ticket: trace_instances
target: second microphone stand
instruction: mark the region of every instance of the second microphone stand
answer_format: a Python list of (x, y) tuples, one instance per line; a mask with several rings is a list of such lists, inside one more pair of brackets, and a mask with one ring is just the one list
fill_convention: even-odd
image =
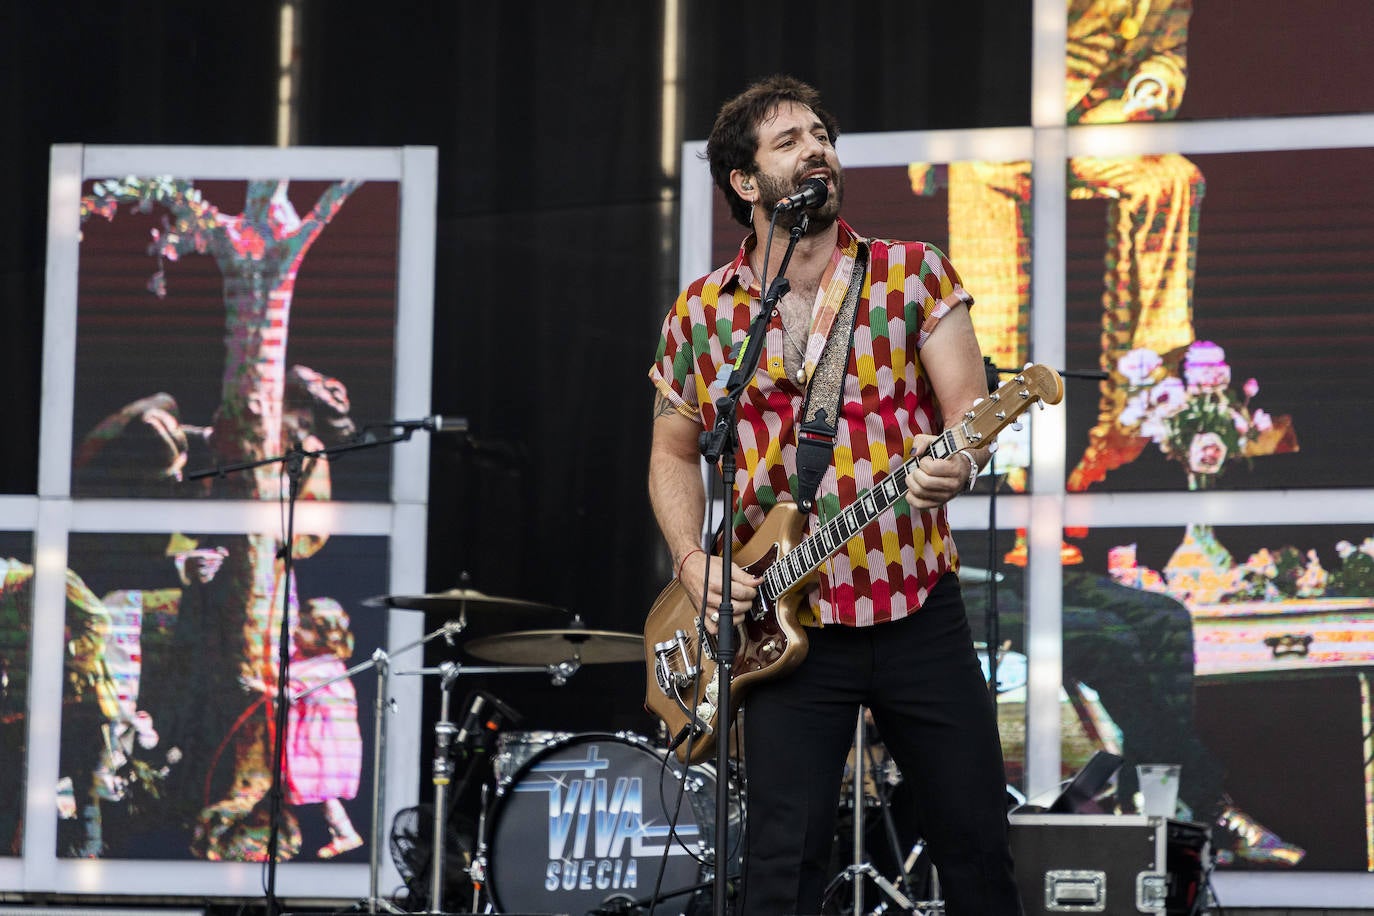
[(281, 908), (275, 893), (283, 803), (283, 786), (285, 747), (289, 723), (290, 611), (294, 577), (294, 560), (293, 555), (295, 510), (307, 460), (408, 441), (418, 429), (432, 431), (438, 428), (432, 419), (411, 421), (399, 421), (384, 427), (392, 431), (380, 437), (366, 428), (360, 437), (341, 444), (320, 449), (304, 449), (297, 443), (281, 455), (190, 472), (185, 475), (186, 481), (217, 477), (274, 464), (282, 465), (288, 484), (284, 545), (281, 549), (282, 575), (281, 615), (278, 636), (278, 663), (274, 715), (274, 735), (271, 764), (271, 783), (268, 795), (269, 830), (266, 854), (266, 916), (277, 916)]
[[(988, 515), (987, 606), (985, 625), (985, 635), (988, 664), (988, 685), (994, 708), (998, 703), (999, 661), (1001, 652), (1000, 615), (999, 609), (1000, 551), (998, 541), (997, 500), (998, 488), (995, 449), (989, 457), (989, 475), (991, 483), (989, 493)], [(989, 356), (983, 358), (988, 391), (999, 389), (999, 375), (1014, 375), (1023, 370), (999, 368)], [(1103, 380), (1109, 378), (1105, 372), (1058, 370), (1059, 377)], [(1023, 607), (1029, 602), (1023, 585)], [(1019, 428), (1019, 423), (1012, 428)]]

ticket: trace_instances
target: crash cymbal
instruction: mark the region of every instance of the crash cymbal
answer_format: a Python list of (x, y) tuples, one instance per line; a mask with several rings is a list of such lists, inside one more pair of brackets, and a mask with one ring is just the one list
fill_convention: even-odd
[(585, 664), (643, 662), (643, 638), (641, 634), (574, 628), (519, 631), (477, 639), (467, 643), (464, 649), (477, 658), (506, 664), (549, 665), (575, 660)]
[(365, 599), (362, 603), (368, 606), (410, 609), (456, 615), (464, 610), (482, 612), (508, 612), (513, 609), (565, 616), (569, 613), (565, 609), (534, 601), (493, 596), (468, 588), (455, 588), (442, 592), (417, 595), (384, 595)]

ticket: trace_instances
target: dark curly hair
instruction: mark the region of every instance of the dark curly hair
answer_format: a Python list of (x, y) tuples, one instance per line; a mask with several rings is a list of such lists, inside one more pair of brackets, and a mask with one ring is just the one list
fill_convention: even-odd
[(753, 173), (758, 142), (757, 130), (760, 123), (768, 119), (781, 103), (792, 102), (805, 106), (814, 112), (828, 132), (833, 143), (838, 135), (838, 125), (834, 117), (820, 106), (820, 93), (808, 84), (789, 76), (775, 75), (755, 83), (722, 106), (708, 139), (705, 155), (714, 181), (724, 194), (734, 219), (743, 226), (749, 227), (750, 204), (738, 195), (730, 184), (731, 171), (738, 169)]

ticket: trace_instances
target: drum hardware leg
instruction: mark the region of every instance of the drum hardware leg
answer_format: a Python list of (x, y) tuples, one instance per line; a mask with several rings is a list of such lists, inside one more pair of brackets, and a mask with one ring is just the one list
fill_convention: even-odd
[[(829, 899), (845, 881), (851, 882), (855, 904), (854, 914), (863, 914), (863, 883), (866, 878), (873, 881), (902, 912), (918, 914), (917, 905), (887, 879), (881, 875), (871, 863), (861, 862), (849, 866), (832, 880), (825, 890), (824, 899)], [(889, 903), (882, 902), (873, 910), (874, 914), (886, 913)]]
[[(927, 899), (916, 899), (918, 895), (912, 886), (911, 875), (927, 845), (924, 839), (917, 839), (901, 865), (896, 884), (905, 896), (915, 899), (915, 912), (923, 916), (941, 916), (943, 912), (943, 902), (938, 876), (933, 865), (927, 865), (930, 871), (928, 887), (922, 885), (920, 889), (927, 893)], [(894, 788), (893, 784), (875, 776), (878, 803), (890, 847), (895, 858), (900, 858), (901, 845), (891, 807), (891, 795)], [(870, 768), (875, 767), (871, 744), (867, 761)], [(885, 902), (875, 909), (874, 913), (886, 912)]]
[(907, 856), (903, 864), (903, 869), (904, 873), (909, 874), (915, 866), (926, 847), (924, 840), (918, 840), (912, 847)]
[[(886, 912), (889, 902), (895, 904), (904, 912), (917, 913), (916, 904), (901, 890), (879, 872), (866, 858), (863, 844), (865, 792), (865, 774), (868, 764), (868, 749), (866, 732), (865, 711), (860, 709), (855, 732), (855, 758), (852, 789), (853, 820), (852, 863), (831, 881), (824, 892), (823, 900), (828, 900), (846, 881), (851, 883), (853, 916), (861, 916), (865, 913), (864, 896), (864, 879), (871, 879), (889, 900), (879, 904), (874, 913)], [(890, 814), (885, 804), (883, 812), (891, 829)], [(886, 801), (879, 791), (880, 804)]]
[(489, 785), (483, 784), (481, 795), (476, 848), (467, 872), (472, 880), (473, 890), (471, 913), (480, 913), (481, 895), (486, 884), (487, 849), (486, 824), (489, 795)]
[[(883, 785), (875, 776), (875, 783), (877, 787), (877, 798), (885, 835), (890, 849), (896, 858), (900, 852), (900, 842), (891, 810), (890, 797), (891, 786)], [(897, 884), (906, 896), (912, 896), (912, 891), (907, 876), (910, 869), (904, 868), (897, 876)], [(873, 762), (869, 757), (868, 764), (869, 768), (873, 766)]]
[(374, 736), (373, 783), (370, 842), (368, 914), (376, 914), (380, 907), (393, 915), (405, 912), (379, 896), (379, 877), (384, 806), (386, 725), (392, 702), (389, 696), (390, 667), (387, 654), (379, 647), (373, 654), (372, 659), (378, 673), (377, 690), (374, 708)]
[(440, 665), (441, 675), (441, 710), (434, 728), (435, 736), (435, 751), (432, 769), (435, 790), (432, 845), (433, 859), (431, 870), (430, 912), (443, 913), (443, 880), (447, 819), (446, 790), (452, 778), (454, 767), (451, 757), (452, 741), (458, 730), (449, 717), (452, 685), (458, 674), (458, 667), (449, 661)]

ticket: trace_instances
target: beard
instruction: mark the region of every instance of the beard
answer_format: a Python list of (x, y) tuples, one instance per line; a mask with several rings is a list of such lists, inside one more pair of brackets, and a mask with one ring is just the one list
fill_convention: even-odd
[[(843, 172), (836, 168), (832, 173), (833, 192), (828, 195), (826, 201), (818, 208), (797, 208), (776, 215), (776, 226), (789, 231), (796, 225), (802, 213), (808, 214), (809, 220), (806, 235), (817, 234), (832, 225), (839, 216), (843, 195)], [(771, 219), (774, 215), (777, 203), (784, 198), (801, 190), (801, 179), (787, 180), (760, 171), (755, 177), (760, 191), (760, 204)], [(824, 162), (806, 165), (805, 171), (827, 166)]]

